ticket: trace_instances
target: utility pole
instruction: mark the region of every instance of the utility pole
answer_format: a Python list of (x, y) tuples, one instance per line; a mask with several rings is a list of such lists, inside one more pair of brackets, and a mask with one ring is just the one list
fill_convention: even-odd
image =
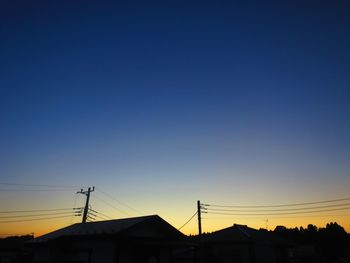
[(89, 190), (85, 191), (84, 192), (82, 188), (79, 192), (76, 192), (82, 194), (86, 195), (86, 202), (83, 214), (82, 223), (86, 223), (87, 215), (88, 215), (89, 205), (90, 193), (94, 191), (95, 187), (88, 187), (88, 189)]
[(197, 207), (198, 223), (198, 231), (199, 237), (202, 233), (201, 218), (201, 205), (199, 199), (197, 202)]

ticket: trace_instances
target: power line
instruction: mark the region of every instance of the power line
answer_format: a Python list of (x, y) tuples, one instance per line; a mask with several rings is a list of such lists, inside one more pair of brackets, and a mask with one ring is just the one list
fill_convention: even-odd
[(41, 218), (29, 219), (18, 220), (12, 221), (14, 220), (8, 221), (0, 221), (0, 223), (16, 223), (23, 222), (32, 221), (47, 220), (56, 219), (63, 218), (67, 218), (72, 216), (70, 215), (66, 216), (62, 216), (54, 217)]
[(102, 202), (118, 211), (119, 212), (123, 213), (129, 216), (130, 216), (130, 214), (126, 212), (121, 210), (108, 202), (101, 198), (95, 195), (94, 194), (93, 199), (96, 199), (100, 201), (101, 202)]
[(99, 215), (97, 215), (97, 217), (102, 216), (110, 220), (114, 219), (113, 218), (100, 212), (99, 211)]
[(111, 220), (114, 218), (109, 217), (109, 216), (95, 210), (91, 209), (90, 210), (96, 213), (98, 214), (95, 216), (99, 217), (99, 215), (103, 216)]
[[(288, 216), (273, 216), (272, 214), (271, 218), (275, 219), (292, 218), (306, 218), (323, 217), (327, 217), (350, 216), (349, 212), (345, 214), (326, 214), (308, 215), (303, 215), (297, 216), (299, 215), (293, 216), (294, 215)], [(242, 219), (257, 219), (261, 220), (263, 218), (261, 217), (255, 216), (257, 217), (245, 216), (236, 216), (237, 218)], [(201, 219), (212, 220), (221, 220), (224, 218), (222, 217), (207, 217)], [(264, 216), (263, 214), (262, 216)]]
[(312, 215), (296, 216), (286, 216), (278, 217), (280, 216), (274, 217), (272, 218), (276, 219), (291, 218), (310, 218), (319, 217), (317, 218), (322, 217), (329, 217), (346, 216), (350, 216), (350, 214), (341, 214), (325, 215), (320, 214), (322, 215), (317, 214), (319, 215)]
[(185, 222), (180, 228), (177, 229), (180, 230), (185, 226), (197, 215), (198, 211), (196, 211), (190, 218), (190, 219)]
[(346, 197), (348, 198), (335, 199), (331, 200), (326, 200), (313, 202), (295, 203), (285, 204), (267, 205), (249, 205), (245, 206), (235, 205), (226, 205), (208, 204), (203, 204), (204, 206), (223, 207), (242, 208), (260, 208), (267, 207), (265, 208), (271, 207), (269, 208), (276, 207), (280, 207), (297, 206), (301, 206), (317, 204), (328, 203), (344, 201), (349, 201), (350, 199), (350, 197)]
[(60, 185), (42, 184), (33, 184), (15, 183), (1, 183), (0, 181), (0, 185), (13, 186), (17, 186), (34, 187), (42, 187), (59, 188), (72, 188), (83, 187), (85, 186), (67, 185)]
[(96, 216), (94, 216), (90, 214), (88, 214), (87, 217), (87, 219), (94, 220), (96, 220)]
[(262, 209), (256, 210), (258, 209), (253, 210), (249, 210), (245, 209), (244, 210), (226, 209), (205, 208), (206, 211), (212, 211), (231, 212), (276, 212), (291, 211), (310, 210), (326, 208), (333, 207), (331, 208), (349, 206), (350, 204), (350, 203), (346, 203), (344, 204), (339, 204), (329, 205), (319, 206), (307, 207), (297, 208), (279, 209)]
[(111, 195), (97, 188), (96, 190), (101, 193), (113, 200), (117, 202), (125, 207), (130, 209), (131, 210), (132, 210), (138, 214), (145, 214), (127, 204), (117, 199)]
[(68, 191), (72, 191), (72, 189), (0, 189), (0, 192), (19, 192), (17, 191), (24, 192), (44, 192), (61, 191), (61, 192)]
[[(34, 217), (47, 216), (58, 215), (71, 214), (73, 213), (71, 212), (62, 212), (60, 213), (56, 213), (36, 214), (22, 215), (6, 216), (1, 216), (0, 219), (4, 219), (17, 218)], [(79, 211), (72, 214), (75, 214), (81, 213)]]
[[(76, 192), (75, 195), (74, 200), (73, 207), (77, 207), (76, 206), (78, 195)], [(73, 222), (74, 216), (72, 215), (69, 221), (71, 225)], [(82, 211), (82, 208), (81, 209)]]
[(96, 215), (96, 218), (102, 220), (103, 221), (108, 220), (112, 220), (109, 218), (110, 219), (103, 217), (102, 217), (98, 215)]
[(287, 215), (291, 214), (291, 215), (295, 214), (299, 214), (316, 213), (324, 212), (337, 211), (350, 209), (350, 207), (346, 207), (347, 208), (324, 209), (324, 210), (306, 211), (291, 212), (283, 213), (230, 213), (212, 212), (208, 212), (208, 214), (226, 215), (243, 216), (263, 216), (280, 215)]
[(20, 210), (14, 211), (16, 210), (8, 211), (0, 211), (0, 213), (21, 213), (42, 212), (56, 211), (73, 210), (78, 210), (83, 208), (58, 208), (56, 209), (47, 209), (31, 210)]

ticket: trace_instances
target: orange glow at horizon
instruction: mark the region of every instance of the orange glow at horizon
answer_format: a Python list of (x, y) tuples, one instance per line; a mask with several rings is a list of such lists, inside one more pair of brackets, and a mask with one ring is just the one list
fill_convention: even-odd
[[(332, 217), (316, 216), (311, 216), (307, 218), (285, 218), (283, 219), (270, 217), (266, 219), (260, 218), (243, 218), (239, 219), (227, 218), (203, 218), (202, 223), (202, 232), (211, 232), (232, 226), (234, 224), (246, 225), (253, 228), (258, 229), (262, 228), (270, 230), (274, 230), (276, 226), (282, 225), (288, 228), (302, 227), (306, 228), (308, 224), (316, 225), (319, 228), (326, 227), (326, 224), (332, 222), (336, 222), (345, 229), (346, 232), (350, 233), (350, 215), (340, 215)], [(42, 222), (10, 223), (6, 225), (2, 224), (0, 232), (8, 233), (8, 236), (33, 234), (37, 237), (64, 227), (68, 226), (73, 223), (80, 223), (80, 218), (73, 220), (59, 219)], [(198, 234), (197, 218), (195, 218), (187, 225), (182, 229), (180, 231), (187, 235), (194, 235)], [(178, 222), (179, 220), (175, 218), (171, 218), (171, 220), (166, 220), (175, 227), (179, 226)]]

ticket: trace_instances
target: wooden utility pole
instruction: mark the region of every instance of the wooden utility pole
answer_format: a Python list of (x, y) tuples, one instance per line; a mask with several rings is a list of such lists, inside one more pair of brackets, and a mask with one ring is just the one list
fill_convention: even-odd
[(82, 189), (78, 192), (76, 192), (82, 194), (86, 195), (86, 202), (84, 210), (82, 219), (82, 223), (86, 223), (87, 215), (88, 215), (89, 205), (90, 193), (94, 191), (95, 187), (92, 187), (92, 190), (91, 187), (90, 188), (89, 186), (87, 191), (83, 191), (83, 189)]
[(198, 223), (198, 234), (201, 235), (202, 233), (201, 218), (201, 205), (199, 199), (197, 202), (197, 207)]

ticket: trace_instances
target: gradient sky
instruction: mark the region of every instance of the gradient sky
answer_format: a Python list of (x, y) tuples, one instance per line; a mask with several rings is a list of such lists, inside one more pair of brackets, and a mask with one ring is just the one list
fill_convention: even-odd
[[(145, 214), (158, 214), (176, 227), (180, 226), (196, 211), (196, 199), (206, 203), (236, 205), (257, 205), (314, 201), (348, 197), (350, 186), (350, 3), (345, 1), (133, 1), (129, 4), (106, 1), (25, 1), (1, 0), (0, 8), (0, 183), (40, 184), (78, 186), (95, 186)], [(26, 187), (0, 185), (1, 189), (14, 191), (0, 191), (0, 210), (10, 210), (71, 207), (76, 199), (83, 205), (83, 196), (75, 197), (78, 187), (68, 191), (23, 191)], [(350, 231), (350, 211), (333, 212), (327, 217), (313, 217), (269, 218), (269, 228), (278, 225), (297, 226), (313, 223), (321, 226), (330, 221), (336, 221)], [(265, 218), (207, 216), (202, 224), (205, 232), (240, 222), (255, 227), (265, 227)], [(69, 223), (66, 219), (37, 223), (0, 224), (0, 232), (12, 231), (43, 233)], [(133, 211), (108, 199), (110, 203), (120, 208), (120, 212), (92, 198), (93, 207), (115, 218), (138, 215)], [(196, 233), (196, 224), (195, 220), (183, 229), (185, 233)]]

